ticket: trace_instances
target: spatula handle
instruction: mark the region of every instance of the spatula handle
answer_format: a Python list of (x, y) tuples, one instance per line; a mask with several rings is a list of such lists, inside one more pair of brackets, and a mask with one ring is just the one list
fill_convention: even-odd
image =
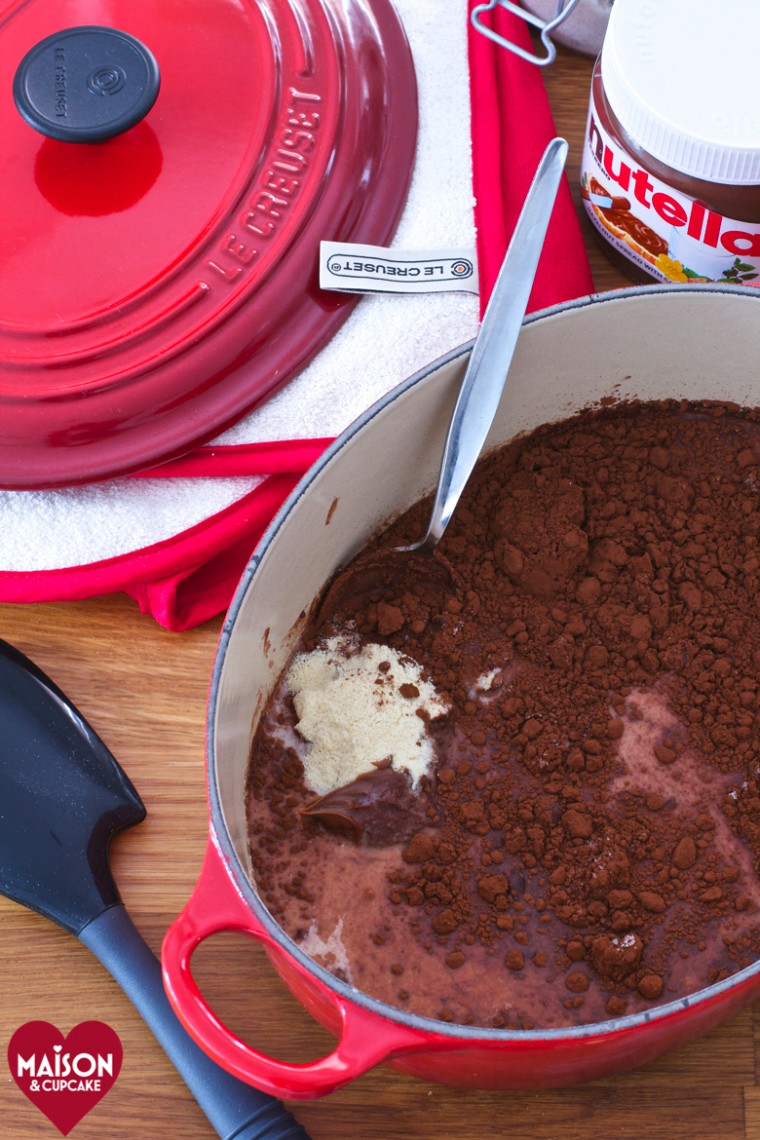
[(196, 1045), (179, 1021), (165, 994), (159, 962), (135, 927), (123, 905), (119, 904), (105, 910), (79, 933), (79, 938), (101, 962), (129, 997), (168, 1055), (219, 1136), (226, 1140), (309, 1140), (308, 1135), (280, 1101), (245, 1084), (222, 1069)]

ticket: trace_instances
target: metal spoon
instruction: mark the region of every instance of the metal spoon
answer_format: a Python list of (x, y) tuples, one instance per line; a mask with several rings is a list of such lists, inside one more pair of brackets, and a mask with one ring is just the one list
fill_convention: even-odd
[(476, 338), (456, 402), (445, 443), (434, 502), (426, 532), (417, 542), (360, 556), (333, 579), (318, 606), (318, 619), (326, 619), (344, 605), (359, 604), (372, 593), (390, 591), (402, 574), (415, 573), (418, 589), (430, 595), (451, 589), (454, 579), (452, 568), (437, 548), (479, 457), (499, 405), (530, 296), (543, 245), (567, 157), (568, 143), (557, 137), (546, 148), (530, 186)]

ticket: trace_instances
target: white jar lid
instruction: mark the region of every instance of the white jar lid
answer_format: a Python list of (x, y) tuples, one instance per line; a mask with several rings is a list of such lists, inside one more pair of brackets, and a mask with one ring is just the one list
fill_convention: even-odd
[(757, 66), (760, 49), (760, 0), (643, 0), (615, 0), (601, 54), (602, 75), (607, 99), (622, 127), (642, 148), (664, 164), (695, 178), (733, 185), (760, 185), (760, 91)]

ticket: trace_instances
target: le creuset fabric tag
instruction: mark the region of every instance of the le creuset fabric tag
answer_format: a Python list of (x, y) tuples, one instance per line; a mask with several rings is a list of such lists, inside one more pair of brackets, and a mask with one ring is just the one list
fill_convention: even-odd
[(479, 293), (476, 255), (474, 250), (398, 250), (358, 243), (345, 243), (322, 241), (320, 245), (320, 288), (355, 293), (413, 293), (459, 291)]
[(24, 1023), (13, 1035), (8, 1046), (8, 1061), (11, 1075), (22, 1092), (52, 1123), (65, 1137), (113, 1086), (120, 1072), (123, 1053), (121, 1041), (115, 1031), (105, 1023), (93, 1020), (80, 1023), (65, 1037), (57, 1027), (43, 1019)]

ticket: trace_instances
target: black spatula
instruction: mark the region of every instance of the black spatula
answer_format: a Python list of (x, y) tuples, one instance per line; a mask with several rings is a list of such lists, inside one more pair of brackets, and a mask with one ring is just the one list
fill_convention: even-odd
[(147, 814), (138, 794), (110, 752), (61, 691), (31, 661), (7, 643), (0, 641), (0, 892), (49, 918), (81, 940), (109, 971), (135, 1005), (178, 1070), (219, 1136), (227, 1140), (308, 1140), (308, 1135), (279, 1101), (244, 1084), (216, 1065), (191, 1039), (175, 1015), (164, 992), (159, 962), (133, 925), (121, 901), (108, 861), (109, 842), (119, 830), (141, 822)]

